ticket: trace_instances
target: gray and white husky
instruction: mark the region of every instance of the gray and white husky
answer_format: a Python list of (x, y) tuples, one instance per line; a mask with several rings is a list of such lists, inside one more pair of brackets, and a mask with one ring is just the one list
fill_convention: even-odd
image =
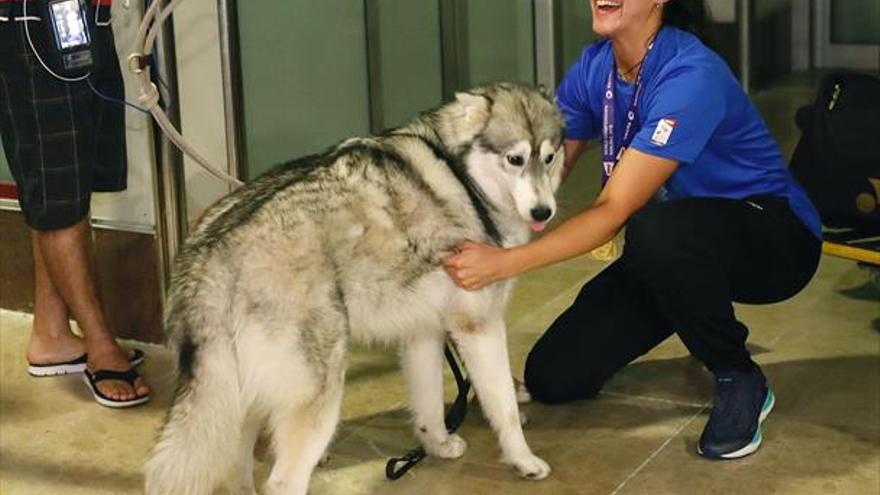
[(400, 342), (402, 367), (407, 380), (416, 436), (430, 455), (454, 459), (465, 453), (466, 441), (444, 427), (443, 392), (444, 338), (451, 335), (467, 368), (485, 415), (498, 435), (503, 457), (523, 477), (540, 480), (551, 472), (547, 463), (532, 453), (524, 438), (510, 369), (503, 316), (512, 285), (509, 280), (472, 292), (457, 288), (443, 270), (439, 260), (465, 239), (509, 247), (527, 242), (531, 229), (540, 230), (557, 210), (554, 195), (562, 170), (561, 117), (553, 102), (539, 90), (505, 83), (476, 88), (403, 127), (375, 137), (351, 139), (324, 153), (281, 165), (210, 207), (178, 256), (166, 308), (167, 339), (179, 355), (179, 386), (146, 469), (147, 495), (202, 495), (220, 488), (253, 494), (253, 448), (258, 433), (265, 425), (272, 436), (274, 463), (264, 492), (271, 494), (306, 494), (311, 473), (328, 447), (339, 419), (349, 341)]

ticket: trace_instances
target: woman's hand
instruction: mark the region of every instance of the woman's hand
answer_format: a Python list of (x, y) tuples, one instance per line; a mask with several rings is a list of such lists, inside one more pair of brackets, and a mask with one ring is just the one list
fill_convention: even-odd
[(441, 260), (445, 270), (457, 285), (467, 290), (477, 290), (495, 282), (515, 275), (510, 266), (508, 249), (467, 241), (463, 241), (457, 245), (456, 254), (450, 255)]
[(559, 262), (590, 251), (611, 240), (634, 212), (641, 208), (672, 175), (679, 165), (676, 161), (644, 153), (628, 147), (599, 197), (592, 206), (570, 218), (560, 225), (534, 241), (507, 249), (466, 241), (459, 244), (456, 253), (440, 260), (446, 271), (457, 285), (467, 290), (477, 290), (497, 281), (524, 273), (537, 268)]

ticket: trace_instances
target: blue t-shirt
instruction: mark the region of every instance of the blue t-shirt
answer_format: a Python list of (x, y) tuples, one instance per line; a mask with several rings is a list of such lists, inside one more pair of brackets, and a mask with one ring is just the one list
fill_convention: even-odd
[[(786, 167), (781, 152), (762, 119), (724, 61), (692, 34), (672, 27), (664, 27), (658, 34), (641, 70), (643, 89), (636, 111), (635, 133), (630, 146), (644, 153), (677, 161), (680, 165), (664, 186), (661, 199), (675, 199), (692, 197), (716, 197), (740, 199), (758, 195), (773, 195), (787, 198), (793, 211), (817, 237), (821, 237), (821, 223), (818, 214), (804, 191), (794, 180)], [(608, 76), (614, 65), (611, 41), (604, 39), (586, 47), (580, 59), (569, 71), (557, 90), (558, 104), (565, 118), (565, 138), (577, 140), (601, 139), (603, 98)], [(615, 142), (621, 143), (626, 115), (632, 102), (635, 86), (615, 76), (614, 122)]]

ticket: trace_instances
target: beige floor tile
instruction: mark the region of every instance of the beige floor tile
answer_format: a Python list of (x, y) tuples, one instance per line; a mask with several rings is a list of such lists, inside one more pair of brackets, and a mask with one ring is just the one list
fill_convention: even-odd
[[(655, 403), (625, 398), (611, 397), (564, 407), (550, 407), (534, 404), (524, 406), (523, 410), (530, 420), (526, 428), (526, 435), (534, 451), (553, 466), (554, 472), (549, 479), (539, 482), (521, 481), (511, 469), (497, 462), (500, 452), (494, 435), (476, 407), (471, 408), (468, 419), (459, 433), (469, 442), (469, 451), (460, 459), (451, 461), (428, 459), (396, 483), (385, 481), (383, 474), (384, 461), (388, 455), (400, 455), (415, 444), (408, 430), (406, 413), (400, 410), (373, 420), (334, 446), (330, 464), (315, 476), (323, 483), (338, 476), (335, 470), (347, 470), (352, 473), (349, 482), (359, 490), (351, 492), (334, 492), (328, 485), (326, 493), (316, 489), (315, 493), (403, 494), (420, 493), (442, 494), (467, 492), (478, 494), (577, 494), (608, 493), (641, 462), (644, 453), (657, 448), (700, 409), (666, 403)], [(365, 463), (373, 469), (363, 469), (357, 466)]]

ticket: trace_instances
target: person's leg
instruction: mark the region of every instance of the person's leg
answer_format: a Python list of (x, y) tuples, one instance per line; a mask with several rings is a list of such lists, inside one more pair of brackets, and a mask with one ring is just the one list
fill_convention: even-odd
[[(42, 337), (45, 332), (57, 332), (64, 324), (58, 296), (77, 320), (85, 336), (84, 344), (88, 355), (88, 370), (127, 371), (131, 366), (126, 355), (115, 342), (103, 319), (94, 286), (93, 272), (89, 254), (88, 214), (93, 171), (96, 161), (95, 127), (92, 94), (84, 83), (62, 83), (50, 76), (32, 57), (19, 22), (7, 29), (0, 29), (0, 131), (11, 170), (15, 179), (23, 216), (33, 232), (37, 289), (35, 333)], [(119, 400), (135, 397), (133, 387), (122, 381), (101, 381), (97, 388), (106, 396)], [(137, 385), (139, 395), (149, 392), (142, 380)], [(51, 322), (51, 328), (44, 327), (45, 322)]]
[(755, 451), (761, 443), (761, 424), (776, 401), (759, 367), (753, 362), (745, 345), (748, 329), (735, 318), (732, 301), (737, 300), (752, 303), (778, 302), (792, 296), (804, 287), (816, 270), (821, 245), (790, 211), (785, 200), (762, 198), (751, 201), (699, 198), (653, 205), (636, 214), (628, 224), (624, 257), (631, 278), (639, 280), (651, 293), (665, 319), (669, 321), (687, 348), (716, 375), (716, 389), (713, 411), (700, 439), (698, 452), (708, 458), (738, 458)]
[(732, 301), (759, 304), (777, 302), (791, 297), (809, 281), (816, 268), (821, 245), (788, 209), (785, 200), (763, 200), (764, 206), (751, 202), (714, 198), (695, 198), (651, 205), (638, 213), (628, 222), (624, 255), (630, 277), (644, 285), (651, 293), (661, 312), (690, 351), (712, 371), (749, 370), (754, 366), (745, 345), (748, 329), (735, 318)]
[(37, 365), (66, 362), (77, 358), (86, 352), (86, 346), (84, 341), (72, 333), (69, 322), (69, 310), (62, 297), (55, 288), (49, 276), (40, 246), (35, 233), (32, 233), (32, 246), (34, 261), (35, 281), (33, 321), (33, 325), (26, 353), (28, 363)]
[(653, 348), (672, 334), (671, 327), (660, 317), (657, 307), (643, 289), (627, 277), (624, 265), (625, 260), (621, 259), (612, 264), (585, 285), (571, 306), (559, 316), (531, 350), (526, 362), (524, 378), (527, 390), (535, 400), (547, 403), (559, 403), (593, 397), (600, 391), (605, 381), (625, 365)]
[[(0, 134), (8, 164), (16, 183), (18, 198), (24, 218), (32, 228), (41, 212), (46, 211), (44, 179), (48, 175), (45, 169), (34, 102), (36, 98), (32, 62), (22, 36), (20, 23), (0, 27)], [(45, 365), (66, 362), (79, 357), (85, 352), (85, 343), (70, 332), (69, 309), (49, 278), (42, 252), (36, 238), (33, 234), (31, 240), (34, 262), (35, 282), (33, 326), (26, 353), (27, 361), (33, 365)], [(65, 177), (55, 182), (74, 188), (74, 177)], [(67, 109), (67, 102), (61, 102)], [(53, 150), (59, 146), (52, 145)]]
[[(104, 370), (123, 371), (132, 368), (127, 355), (116, 342), (103, 317), (95, 286), (91, 257), (88, 219), (86, 218), (73, 226), (56, 230), (34, 231), (34, 238), (39, 247), (51, 283), (68, 307), (82, 330), (88, 354), (87, 368), (91, 371)], [(97, 387), (104, 395), (117, 400), (127, 400), (146, 394), (150, 391), (141, 377), (135, 383), (134, 389), (124, 381), (110, 380), (100, 382)]]

